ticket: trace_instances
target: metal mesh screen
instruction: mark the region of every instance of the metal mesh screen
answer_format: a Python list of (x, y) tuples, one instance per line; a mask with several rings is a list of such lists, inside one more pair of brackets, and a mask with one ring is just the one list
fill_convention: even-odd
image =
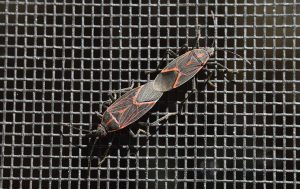
[[(93, 0), (87, 1), (15, 1), (8, 0), (0, 2), (0, 43), (1, 133), (0, 188), (95, 188), (285, 188), (299, 188), (299, 156), (300, 151), (299, 128), (299, 68), (300, 3), (296, 0), (284, 0), (238, 1), (234, 0), (216, 1), (203, 0), (198, 2), (185, 0), (151, 1), (142, 0), (112, 1), (108, 0), (100, 1)], [(99, 121), (93, 111), (104, 111), (103, 102), (108, 99), (109, 90), (127, 87), (129, 82), (135, 80), (135, 87), (154, 79), (155, 74), (145, 75), (144, 70), (155, 69), (167, 48), (175, 50), (187, 42), (192, 47), (197, 23), (201, 26), (201, 46), (210, 46), (215, 38), (218, 48), (238, 53), (253, 63), (253, 67), (247, 65), (245, 61), (227, 52), (217, 51), (212, 59), (234, 69), (241, 69), (241, 74), (231, 76), (235, 83), (227, 82), (222, 74), (217, 72), (213, 80), (217, 85), (216, 89), (205, 84), (206, 75), (202, 72), (189, 82), (181, 87), (166, 93), (153, 109), (139, 121), (152, 122), (169, 112), (178, 111), (180, 102), (197, 86), (198, 91), (187, 100), (183, 113), (159, 125), (145, 128), (152, 136), (140, 135), (136, 138), (129, 137), (127, 128), (119, 131), (97, 143), (93, 156), (91, 171), (88, 178), (87, 164), (91, 141), (84, 137), (84, 133), (61, 125), (61, 123), (70, 123), (75, 127), (86, 129), (95, 129)], [(97, 167), (97, 161), (111, 145), (108, 156), (101, 167)], [(211, 9), (215, 14), (217, 24), (215, 27), (210, 14)], [(136, 131), (140, 127), (132, 123), (130, 128)], [(66, 137), (62, 137), (60, 129)]]

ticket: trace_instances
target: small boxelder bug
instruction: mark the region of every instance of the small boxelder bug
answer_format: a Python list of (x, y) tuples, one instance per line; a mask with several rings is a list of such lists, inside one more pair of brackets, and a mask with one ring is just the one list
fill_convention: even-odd
[(215, 49), (211, 48), (203, 48), (201, 49), (195, 49), (191, 51), (189, 51), (170, 62), (157, 76), (154, 81), (154, 89), (158, 91), (164, 92), (178, 87), (185, 83), (196, 75), (207, 63), (209, 58), (213, 55)]
[[(231, 70), (225, 67), (219, 63), (215, 62), (209, 62), (210, 57), (214, 55), (215, 48), (211, 47), (199, 48), (199, 41), (201, 34), (198, 28), (198, 35), (196, 39), (196, 43), (193, 49), (179, 56), (171, 50), (168, 50), (166, 55), (169, 54), (177, 57), (169, 63), (167, 65), (156, 77), (154, 81), (154, 89), (158, 91), (165, 92), (178, 87), (190, 80), (192, 78), (208, 64), (216, 65), (224, 69), (224, 72), (229, 72), (235, 74), (239, 72)], [(225, 51), (244, 59), (247, 63), (252, 64), (250, 62), (239, 55), (230, 51)], [(210, 82), (210, 78), (212, 74), (212, 72), (208, 77), (208, 84), (214, 85)], [(145, 73), (149, 73), (158, 71), (159, 65), (155, 71), (149, 71)], [(212, 15), (215, 25), (216, 23), (213, 12), (212, 11)], [(180, 52), (184, 47), (187, 48), (187, 44), (181, 48)]]

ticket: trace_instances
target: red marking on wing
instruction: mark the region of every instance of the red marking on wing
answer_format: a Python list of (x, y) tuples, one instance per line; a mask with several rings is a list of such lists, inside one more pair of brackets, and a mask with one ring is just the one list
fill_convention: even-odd
[[(176, 88), (187, 81), (187, 80), (181, 78), (186, 77), (190, 78), (192, 77), (204, 67), (202, 66), (206, 63), (205, 62), (203, 63), (199, 62), (198, 59), (192, 57), (196, 57), (198, 58), (205, 57), (205, 53), (199, 53), (197, 54), (192, 51), (193, 52), (192, 56), (189, 61), (183, 66), (187, 68), (182, 70), (181, 70), (178, 75), (175, 82), (174, 83), (173, 88)], [(183, 82), (180, 82), (181, 81)]]
[[(161, 71), (162, 73), (174, 71), (176, 72), (180, 72), (179, 65), (180, 64), (182, 64), (182, 59), (184, 59), (188, 56), (190, 55), (191, 51), (189, 51), (184, 54), (175, 59), (170, 63)], [(176, 62), (173, 62), (174, 61)]]
[(188, 66), (196, 62), (194, 61), (189, 61), (184, 65), (187, 66)]
[(189, 66), (194, 63), (194, 64), (198, 64), (198, 62), (199, 64), (198, 59), (203, 57), (207, 54), (203, 53), (197, 53), (199, 54), (194, 53), (192, 54), (195, 58), (196, 56), (196, 61), (191, 60), (186, 63), (185, 66)]
[(146, 102), (137, 102), (136, 99), (139, 93), (142, 88), (142, 86), (141, 86), (127, 93), (120, 98), (107, 109), (110, 115), (120, 127), (119, 129), (121, 129), (136, 121), (152, 108), (155, 105), (156, 101)]
[(176, 80), (173, 85), (173, 88), (176, 88), (178, 86), (179, 80), (181, 77), (182, 73), (180, 71), (176, 79)]
[(204, 53), (198, 53), (197, 55), (196, 53), (196, 58), (201, 58), (207, 55)]
[(136, 112), (132, 114), (123, 121), (123, 123), (120, 123), (120, 128), (123, 128), (139, 119), (141, 117), (147, 112), (154, 106), (155, 102), (150, 103), (152, 104), (149, 103), (134, 107), (131, 108), (136, 108), (135, 111)]
[(127, 109), (128, 108), (117, 111), (121, 114), (123, 114)]
[(172, 72), (176, 72), (177, 76), (174, 82), (173, 87), (174, 88), (176, 88), (184, 83), (189, 79), (186, 78), (192, 78), (195, 74), (201, 70), (206, 63), (208, 61), (202, 62), (198, 59), (206, 56), (210, 57), (205, 53), (197, 53), (194, 51), (189, 51), (187, 52), (176, 59), (175, 59), (173, 63), (171, 62), (166, 68), (161, 71), (161, 73)]
[(179, 67), (176, 67), (168, 69), (164, 69), (160, 72), (162, 73), (174, 71), (176, 72), (180, 72), (178, 68)]
[(104, 124), (107, 126), (109, 126), (113, 120), (113, 118), (111, 119), (107, 122)]
[[(173, 86), (173, 88), (178, 88), (176, 87), (180, 86), (180, 82), (179, 82), (181, 78), (187, 75), (188, 74), (186, 74), (182, 72), (180, 72), (177, 77), (175, 82)], [(196, 73), (202, 69), (203, 67), (204, 66), (200, 67), (194, 67), (196, 68), (190, 71), (190, 75), (192, 73)]]

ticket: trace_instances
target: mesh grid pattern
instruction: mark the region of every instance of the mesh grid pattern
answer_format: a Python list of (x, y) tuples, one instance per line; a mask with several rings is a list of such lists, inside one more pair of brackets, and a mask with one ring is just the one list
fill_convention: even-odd
[[(59, 187), (74, 188), (188, 188), (299, 188), (300, 182), (299, 163), (300, 147), (299, 132), (299, 68), (299, 47), (300, 3), (296, 0), (237, 1), (233, 0), (200, 2), (179, 0), (157, 1), (130, 0), (121, 2), (106, 0), (102, 1), (90, 0), (83, 3), (79, 1), (7, 1), (0, 1), (0, 58), (1, 118), (1, 133), (0, 188), (55, 188)], [(241, 69), (241, 74), (231, 76), (236, 84), (224, 81), (224, 75), (217, 72), (213, 80), (217, 85), (216, 89), (204, 84), (206, 76), (202, 71), (193, 80), (179, 88), (166, 93), (152, 110), (140, 120), (151, 123), (168, 112), (178, 111), (180, 102), (196, 87), (198, 91), (188, 99), (182, 115), (177, 116), (158, 126), (152, 126), (145, 128), (152, 136), (140, 135), (136, 138), (130, 138), (127, 127), (97, 143), (93, 157), (91, 171), (88, 179), (87, 162), (92, 141), (84, 137), (84, 132), (61, 126), (61, 123), (71, 123), (75, 127), (86, 129), (95, 129), (99, 121), (93, 111), (104, 111), (103, 103), (111, 90), (127, 87), (131, 81), (135, 80), (135, 86), (143, 84), (155, 78), (155, 74), (147, 75), (142, 71), (156, 68), (166, 49), (176, 50), (186, 43), (192, 46), (197, 24), (201, 25), (202, 38), (200, 44), (207, 47), (216, 39), (215, 45), (219, 48), (236, 52), (253, 63), (253, 67), (247, 65), (245, 61), (225, 51), (217, 51), (212, 59), (234, 69)], [(99, 168), (97, 161), (108, 147), (111, 146), (107, 159)], [(215, 14), (217, 25), (214, 26), (210, 13), (211, 9)], [(135, 131), (140, 127), (133, 124), (129, 127)], [(61, 130), (66, 137), (62, 137)]]

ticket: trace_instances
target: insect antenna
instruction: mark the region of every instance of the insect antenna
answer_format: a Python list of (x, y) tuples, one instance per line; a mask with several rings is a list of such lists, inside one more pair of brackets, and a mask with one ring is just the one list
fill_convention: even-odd
[[(96, 137), (91, 148), (91, 149), (88, 160), (88, 174), (87, 178), (90, 178), (90, 172), (91, 164), (92, 154), (95, 148), (95, 146), (96, 144), (99, 139), (99, 137)], [(77, 131), (82, 131), (87, 133), (88, 134), (84, 136), (90, 137), (91, 135), (91, 131), (84, 129), (74, 127), (68, 124), (60, 124), (63, 126), (67, 126), (72, 129), (79, 130)], [(82, 146), (76, 145), (71, 142), (69, 138), (69, 144), (73, 145), (77, 147), (82, 148)], [(108, 152), (108, 150), (106, 150), (104, 158), (101, 160), (101, 164), (106, 158), (106, 156)], [(63, 133), (61, 129), (60, 131), (60, 134), (64, 137), (66, 137)]]
[(199, 48), (200, 47), (199, 43), (201, 36), (201, 27), (202, 26), (198, 25), (197, 24), (196, 29), (197, 36), (196, 36), (194, 45), (192, 46), (192, 50), (196, 48)]
[[(196, 40), (194, 45), (192, 49), (197, 48), (201, 47), (200, 46), (199, 43), (201, 36), (201, 27), (199, 24), (196, 28), (198, 29), (196, 29), (197, 35)], [(214, 28), (216, 28), (216, 23), (215, 16), (212, 10), (211, 13), (213, 20), (214, 24)], [(211, 48), (213, 48), (215, 44), (215, 40), (214, 40), (211, 45)], [(215, 34), (214, 36), (216, 36)]]
[(236, 56), (237, 56), (245, 61), (251, 66), (252, 66), (252, 63), (247, 59), (237, 53), (227, 50), (221, 49), (217, 49), (217, 51), (220, 51), (227, 52)]
[[(134, 152), (129, 154), (130, 156), (133, 155), (131, 156), (136, 156), (139, 151), (144, 147), (147, 145), (145, 144), (140, 146), (135, 150), (137, 151)], [(150, 132), (150, 135), (147, 135), (147, 139), (146, 139), (145, 143), (149, 142), (150, 138), (152, 137), (159, 131), (160, 127), (157, 127), (154, 133), (152, 135)], [(129, 152), (131, 148), (128, 148), (127, 153)], [(136, 161), (135, 162), (136, 164)]]
[(99, 137), (96, 137), (96, 138), (93, 143), (92, 148), (91, 148), (88, 160), (88, 177), (86, 178), (90, 178), (90, 172), (91, 164), (92, 154), (94, 150), (96, 144), (99, 139)]
[[(214, 23), (215, 32), (214, 30), (214, 38), (213, 42), (211, 46), (211, 48), (213, 48), (216, 42), (215, 43), (216, 39), (216, 29), (217, 23), (216, 18), (213, 11), (211, 11), (211, 15)], [(215, 49), (218, 51), (228, 52), (239, 57), (240, 58), (241, 58), (246, 61), (249, 65), (252, 65), (252, 63), (248, 60), (242, 56), (238, 54), (231, 51), (226, 50), (222, 49)]]
[(67, 126), (72, 129), (75, 129), (76, 130), (85, 132), (89, 133), (92, 131), (89, 130), (78, 128), (75, 127), (70, 125), (71, 124), (60, 124), (63, 126)]
[[(94, 150), (97, 142), (99, 141), (100, 137), (96, 137), (93, 143), (92, 147), (90, 151), (88, 162), (88, 178), (90, 178), (91, 162), (93, 155)], [(107, 155), (109, 152), (113, 142), (115, 138), (115, 134), (114, 134), (111, 141), (110, 140), (110, 144), (105, 151), (102, 157), (103, 157), (103, 158), (99, 160), (98, 165), (100, 167), (102, 163), (106, 160), (107, 156)]]
[(216, 32), (217, 34), (216, 25), (216, 21), (215, 16), (213, 11), (211, 11), (211, 15), (214, 23), (214, 39), (211, 45), (211, 48), (214, 48), (216, 41), (215, 43), (216, 39)]
[[(77, 128), (72, 126), (68, 124), (61, 124), (61, 126), (68, 126), (68, 127), (76, 130), (83, 131), (89, 133), (91, 132), (88, 130)], [(62, 130), (60, 128), (60, 132), (61, 136), (65, 137), (63, 138), (68, 138), (69, 142), (69, 144), (73, 145), (79, 148), (82, 148), (82, 146), (78, 145), (72, 143), (68, 137), (64, 135)]]

